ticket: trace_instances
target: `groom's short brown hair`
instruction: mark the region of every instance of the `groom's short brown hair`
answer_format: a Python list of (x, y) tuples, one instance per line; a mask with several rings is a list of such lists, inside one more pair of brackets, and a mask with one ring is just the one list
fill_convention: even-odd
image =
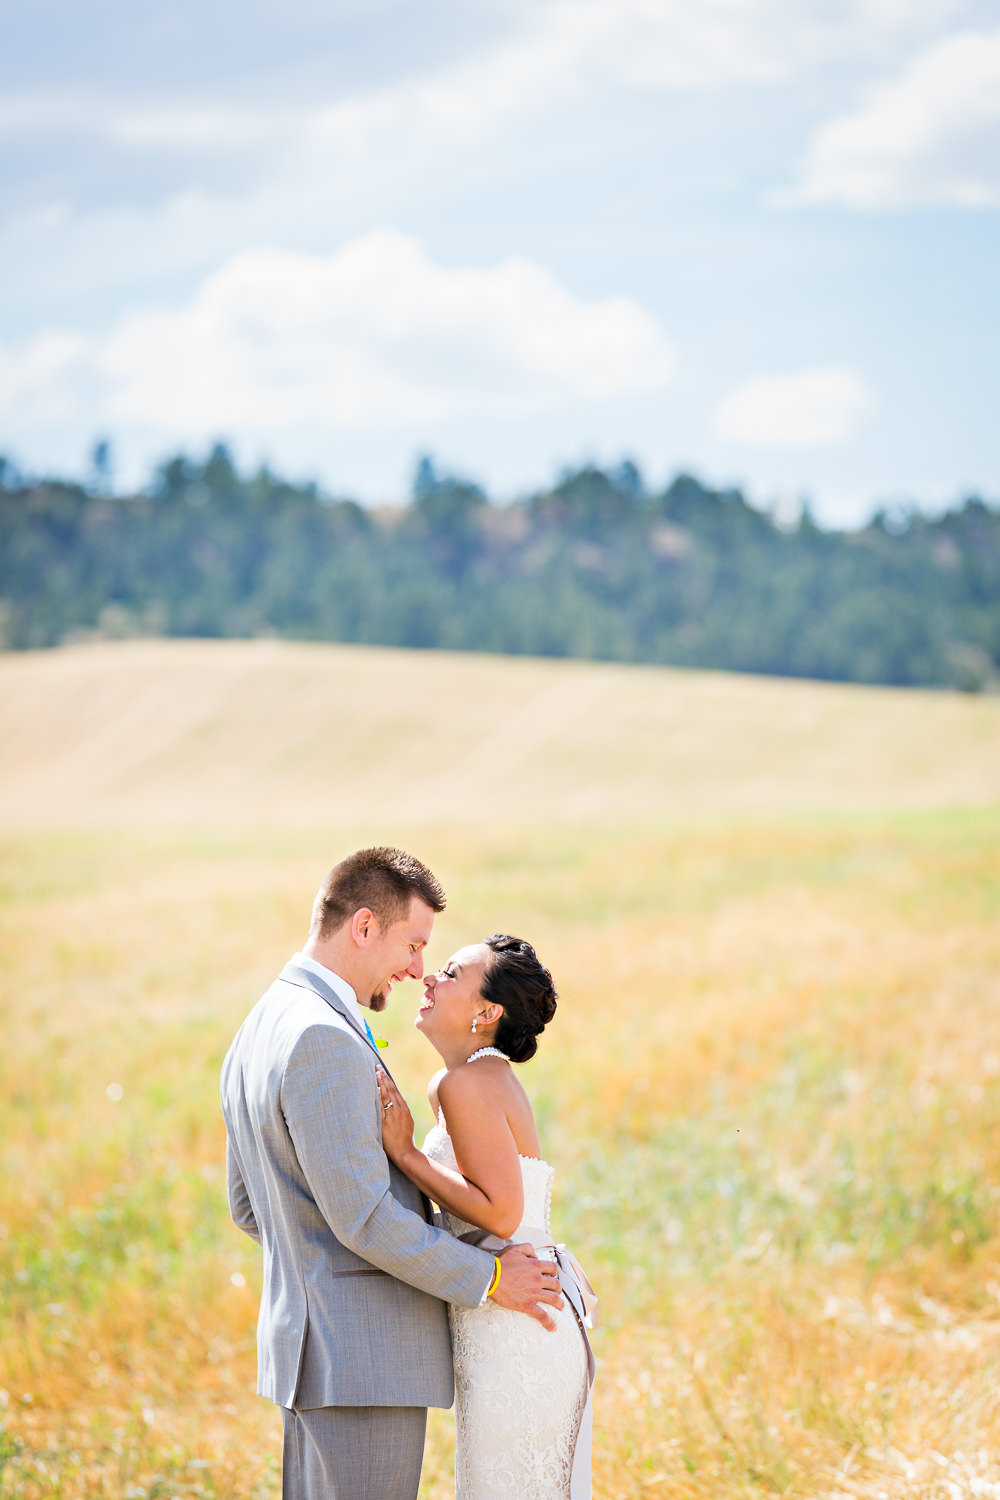
[(384, 931), (407, 915), (412, 897), (416, 896), (436, 913), (444, 909), (446, 898), (443, 887), (427, 866), (410, 854), (392, 847), (379, 847), (357, 851), (332, 868), (318, 894), (314, 906), (311, 931), (324, 939), (333, 934), (362, 907), (372, 911)]

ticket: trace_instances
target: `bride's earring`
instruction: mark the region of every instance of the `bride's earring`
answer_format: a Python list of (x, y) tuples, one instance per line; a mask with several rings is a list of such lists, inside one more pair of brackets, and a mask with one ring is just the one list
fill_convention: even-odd
[(478, 1017), (474, 1016), (472, 1022), (471, 1027), (471, 1031), (474, 1035), (477, 1031), (477, 1027)]

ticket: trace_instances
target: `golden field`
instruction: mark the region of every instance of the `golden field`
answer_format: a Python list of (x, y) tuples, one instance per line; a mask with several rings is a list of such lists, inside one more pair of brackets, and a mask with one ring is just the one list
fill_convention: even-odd
[[(4, 1104), (0, 1137), (0, 1496), (60, 1500), (197, 1496), (266, 1500), (278, 1495), (278, 1414), (253, 1394), (258, 1252), (227, 1221), (217, 1083), (219, 1062), (240, 1019), (303, 936), (312, 893), (330, 862), (360, 843), (399, 841), (426, 858), (450, 891), (429, 958), (493, 929), (524, 933), (553, 968), (563, 999), (536, 1061), (524, 1070), (546, 1153), (557, 1165), (555, 1228), (579, 1253), (601, 1295), (595, 1418), (596, 1497), (1000, 1497), (1000, 701), (591, 664), (263, 643), (147, 642), (0, 657), (0, 1059)], [(412, 1028), (418, 988), (401, 987), (382, 1021), (395, 1075), (415, 1102), (436, 1059)], [(450, 1495), (450, 1414), (431, 1414), (423, 1500)]]

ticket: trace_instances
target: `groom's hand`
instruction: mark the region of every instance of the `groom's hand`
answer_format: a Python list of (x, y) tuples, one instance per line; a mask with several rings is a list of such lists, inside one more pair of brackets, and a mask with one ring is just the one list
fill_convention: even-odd
[(555, 1322), (544, 1309), (546, 1304), (559, 1310), (563, 1305), (556, 1263), (536, 1257), (532, 1246), (525, 1244), (513, 1244), (500, 1251), (501, 1274), (490, 1300), (506, 1308), (524, 1313), (534, 1318), (550, 1331), (555, 1329)]

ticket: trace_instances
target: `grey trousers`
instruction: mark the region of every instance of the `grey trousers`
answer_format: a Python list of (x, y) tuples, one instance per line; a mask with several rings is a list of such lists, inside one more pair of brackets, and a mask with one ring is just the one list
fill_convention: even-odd
[(283, 1408), (283, 1465), (282, 1500), (417, 1500), (427, 1417), (426, 1407), (328, 1407), (296, 1410)]

